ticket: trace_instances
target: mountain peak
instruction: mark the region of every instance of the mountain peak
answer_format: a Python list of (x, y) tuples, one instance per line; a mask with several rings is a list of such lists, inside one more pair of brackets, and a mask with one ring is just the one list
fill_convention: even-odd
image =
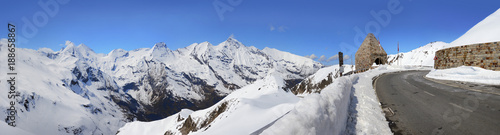
[(158, 42), (160, 43), (156, 43), (153, 48), (153, 49), (158, 48), (158, 49), (161, 48), (167, 48), (167, 45), (163, 42)]
[(80, 51), (93, 52), (94, 52), (91, 48), (86, 45), (82, 43), (83, 44), (78, 45), (77, 47)]
[(75, 46), (74, 43), (68, 40), (65, 42), (66, 47), (67, 46)]
[(234, 35), (230, 35), (232, 36), (228, 37), (228, 39), (222, 43), (221, 44), (221, 45), (226, 46), (233, 46), (237, 48), (241, 47), (239, 46), (244, 46), (243, 44), (234, 38)]

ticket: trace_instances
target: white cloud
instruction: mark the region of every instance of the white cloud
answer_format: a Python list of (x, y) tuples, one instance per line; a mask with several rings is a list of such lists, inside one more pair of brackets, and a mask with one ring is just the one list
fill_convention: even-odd
[(330, 57), (325, 61), (328, 62), (335, 60), (338, 60), (339, 56), (338, 54), (335, 55)]
[(344, 55), (343, 59), (346, 60), (350, 59), (350, 56), (348, 55)]
[(309, 58), (315, 60), (313, 59), (319, 58), (314, 54), (310, 54), (312, 55), (306, 55), (305, 57)]
[[(339, 60), (339, 55), (337, 54), (335, 55), (334, 55), (328, 58), (326, 56), (322, 55), (318, 60), (320, 62), (331, 62), (337, 60)], [(350, 56), (348, 55), (344, 55), (343, 58), (344, 61), (350, 59)], [(314, 55), (313, 53), (311, 56), (305, 56), (309, 58)]]
[(279, 32), (287, 32), (285, 31), (289, 28), (288, 27), (281, 25), (283, 26), (279, 26), (278, 29)]
[(326, 59), (327, 58), (323, 55), (319, 57), (321, 58), (318, 59), (318, 61), (323, 61), (323, 63)]
[(285, 31), (289, 28), (283, 25), (279, 26), (276, 26), (275, 28), (275, 26), (271, 24), (270, 26), (269, 24), (269, 30), (271, 31), (275, 31), (275, 30), (279, 32), (287, 32)]

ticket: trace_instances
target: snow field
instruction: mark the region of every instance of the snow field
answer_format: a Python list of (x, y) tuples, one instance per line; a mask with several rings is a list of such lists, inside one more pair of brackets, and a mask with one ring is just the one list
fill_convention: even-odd
[(486, 84), (493, 85), (500, 85), (500, 73), (499, 71), (495, 71), (484, 69), (479, 67), (465, 66), (461, 66), (456, 68), (442, 69), (432, 69), (425, 77), (443, 80), (464, 81), (469, 82)]
[(467, 45), (479, 43), (495, 42), (500, 41), (500, 24), (499, 26), (500, 20), (500, 9), (498, 9), (480, 22), (478, 23), (470, 29), (464, 34), (453, 42), (451, 42), (449, 47), (453, 47), (458, 46)]

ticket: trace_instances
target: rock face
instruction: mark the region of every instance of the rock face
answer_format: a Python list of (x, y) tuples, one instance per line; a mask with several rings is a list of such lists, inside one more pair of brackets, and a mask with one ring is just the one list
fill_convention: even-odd
[(443, 49), (436, 52), (434, 64), (434, 69), (442, 69), (453, 68), (461, 66), (472, 66), (479, 67), (490, 70), (500, 71), (500, 42), (490, 42), (488, 43), (483, 43), (468, 45), (460, 46), (449, 48)]
[(380, 43), (375, 37), (372, 33), (369, 33), (363, 42), (358, 50), (355, 55), (355, 63), (356, 71), (364, 71), (369, 69), (373, 63), (376, 63), (377, 65), (382, 64), (386, 64), (387, 62), (387, 54), (380, 44)]

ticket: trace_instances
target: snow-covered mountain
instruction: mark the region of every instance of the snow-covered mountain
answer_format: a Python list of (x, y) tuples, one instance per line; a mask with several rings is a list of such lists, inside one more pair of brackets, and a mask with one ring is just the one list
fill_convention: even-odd
[[(128, 51), (121, 49), (116, 49), (107, 54), (99, 54), (83, 44), (77, 46), (67, 40), (65, 49), (57, 51), (45, 48), (36, 50), (16, 48), (16, 62), (18, 74), (17, 79), (19, 96), (15, 106), (18, 110), (16, 117), (17, 129), (35, 134), (113, 134), (127, 122), (135, 120), (147, 121), (161, 119), (176, 113), (185, 108), (193, 110), (197, 110), (211, 106), (235, 90), (253, 83), (257, 80), (263, 79), (271, 73), (275, 77), (284, 79), (279, 87), (287, 90), (306, 77), (316, 72), (323, 65), (310, 59), (274, 49), (267, 48), (260, 50), (252, 46), (246, 46), (232, 37), (216, 46), (206, 42), (193, 44), (187, 47), (174, 50), (170, 50), (165, 43), (157, 43), (151, 48), (144, 48)], [(5, 93), (0, 93), (0, 100), (4, 103), (10, 102)], [(5, 110), (10, 106), (1, 103), (0, 109)], [(0, 62), (6, 64), (6, 57), (1, 57)], [(6, 56), (7, 50), (0, 50), (0, 54)], [(6, 88), (8, 84), (1, 80), (2, 87)], [(0, 46), (6, 45), (6, 40), (2, 39)], [(6, 118), (7, 113), (0, 113), (0, 117)], [(1, 64), (1, 69), (7, 69), (5, 64)], [(0, 78), (6, 78), (5, 74), (0, 74)]]
[(432, 42), (426, 45), (420, 47), (409, 52), (401, 53), (400, 52), (399, 57), (398, 59), (397, 54), (394, 54), (388, 55), (388, 63), (394, 65), (398, 65), (398, 64), (402, 65), (423, 66), (434, 66), (434, 62), (435, 52), (448, 46), (449, 44), (444, 42), (438, 41), (436, 42)]
[(479, 43), (496, 42), (500, 41), (500, 11), (500, 7), (498, 10), (491, 14), (480, 22), (478, 23), (470, 29), (464, 34), (460, 37), (452, 42), (450, 44), (448, 47), (467, 45)]
[(435, 52), (441, 49), (458, 46), (474, 44), (479, 43), (496, 42), (500, 41), (500, 8), (480, 22), (470, 29), (467, 32), (457, 39), (450, 43), (440, 42), (442, 41), (433, 42), (413, 50), (409, 52), (404, 53), (400, 53), (399, 59), (396, 54), (388, 55), (388, 62), (394, 65), (397, 65), (399, 60), (401, 65), (431, 66), (434, 66), (434, 60)]
[(235, 91), (211, 107), (202, 110), (194, 111), (184, 109), (178, 113), (161, 120), (149, 122), (136, 122), (128, 123), (119, 130), (119, 135), (154, 134), (242, 134), (249, 134), (261, 128), (282, 116), (292, 109), (294, 104), (300, 100), (290, 92), (284, 92), (285, 83), (283, 79), (273, 71), (267, 77), (252, 84)]

